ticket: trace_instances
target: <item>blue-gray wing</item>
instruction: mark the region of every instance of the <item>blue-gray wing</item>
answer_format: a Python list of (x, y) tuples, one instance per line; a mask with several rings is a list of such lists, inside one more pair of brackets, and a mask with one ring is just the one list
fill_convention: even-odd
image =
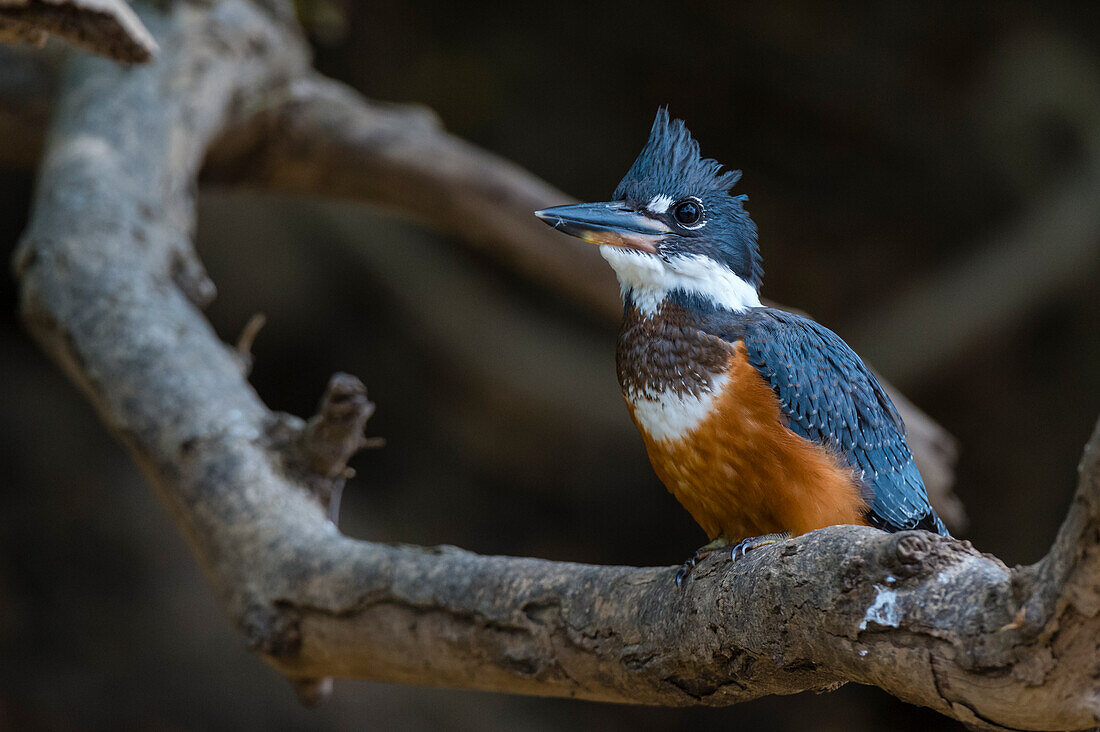
[(869, 506), (868, 523), (890, 531), (921, 528), (949, 535), (928, 501), (926, 490), (907, 443), (902, 419), (879, 383), (851, 348), (833, 332), (810, 319), (773, 308), (753, 308), (741, 314), (715, 313), (705, 321), (706, 330), (731, 342), (744, 341), (749, 361), (773, 389), (788, 420), (788, 427), (799, 436), (825, 445), (842, 455), (862, 479)]

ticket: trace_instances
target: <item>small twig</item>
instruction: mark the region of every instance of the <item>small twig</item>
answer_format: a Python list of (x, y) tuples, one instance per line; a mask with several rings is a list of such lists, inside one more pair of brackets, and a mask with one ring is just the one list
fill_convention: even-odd
[(254, 361), (252, 350), (255, 340), (266, 323), (266, 315), (258, 312), (253, 315), (246, 324), (239, 335), (235, 348), (242, 367), (242, 371), (246, 376), (250, 374)]

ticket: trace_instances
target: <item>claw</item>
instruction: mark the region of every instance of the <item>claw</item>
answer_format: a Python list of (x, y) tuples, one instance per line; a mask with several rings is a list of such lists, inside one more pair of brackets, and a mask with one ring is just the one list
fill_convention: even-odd
[(729, 545), (728, 541), (724, 536), (720, 536), (696, 550), (692, 557), (685, 561), (677, 573), (675, 579), (677, 587), (681, 587), (685, 579), (689, 579), (694, 569), (698, 563), (702, 561), (715, 551)]
[(676, 586), (681, 587), (684, 580), (690, 578), (693, 570), (698, 563), (710, 555), (711, 551), (704, 551), (700, 549), (690, 558), (684, 563), (677, 573), (675, 578)]
[(789, 532), (782, 532), (753, 537), (746, 537), (732, 547), (731, 552), (731, 562), (737, 560), (746, 556), (748, 552), (761, 547), (775, 544), (790, 537)]
[[(677, 588), (682, 588), (684, 581), (691, 579), (694, 568), (703, 560), (716, 550), (731, 546), (725, 535), (721, 535), (697, 550), (692, 557), (685, 561), (674, 577)], [(791, 537), (787, 531), (759, 536), (745, 538), (733, 546), (731, 550), (731, 561), (735, 561), (742, 557), (746, 556), (748, 552), (763, 546), (777, 543)]]
[(687, 560), (678, 571), (675, 577), (675, 581), (677, 588), (681, 587), (683, 580), (690, 575), (697, 561), (693, 558)]

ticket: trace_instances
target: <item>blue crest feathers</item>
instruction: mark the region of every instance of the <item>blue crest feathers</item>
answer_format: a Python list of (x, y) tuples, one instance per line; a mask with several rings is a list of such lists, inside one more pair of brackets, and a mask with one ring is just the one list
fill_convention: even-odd
[(696, 195), (707, 192), (728, 192), (741, 177), (741, 170), (726, 170), (723, 165), (712, 159), (701, 157), (698, 144), (680, 119), (670, 119), (667, 107), (660, 107), (658, 111), (645, 146), (613, 193), (616, 200), (645, 200), (657, 191), (671, 196)]

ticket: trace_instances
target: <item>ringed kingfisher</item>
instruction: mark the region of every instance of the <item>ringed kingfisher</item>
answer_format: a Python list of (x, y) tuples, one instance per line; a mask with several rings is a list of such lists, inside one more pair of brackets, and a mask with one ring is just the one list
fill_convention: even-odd
[(700, 156), (699, 147), (681, 120), (670, 120), (666, 107), (659, 109), (646, 144), (608, 202), (555, 206), (534, 214), (558, 230), (597, 245), (617, 275), (624, 304), (624, 317), (617, 342), (617, 377), (631, 417), (639, 429), (655, 473), (711, 539), (679, 570), (677, 584), (710, 552), (730, 545), (733, 560), (753, 549), (833, 524), (863, 524), (894, 532), (917, 528), (950, 535), (933, 509), (907, 443), (904, 421), (875, 377), (842, 338), (811, 319), (761, 304), (762, 266), (756, 227), (743, 206), (748, 197), (729, 193), (742, 174)]

